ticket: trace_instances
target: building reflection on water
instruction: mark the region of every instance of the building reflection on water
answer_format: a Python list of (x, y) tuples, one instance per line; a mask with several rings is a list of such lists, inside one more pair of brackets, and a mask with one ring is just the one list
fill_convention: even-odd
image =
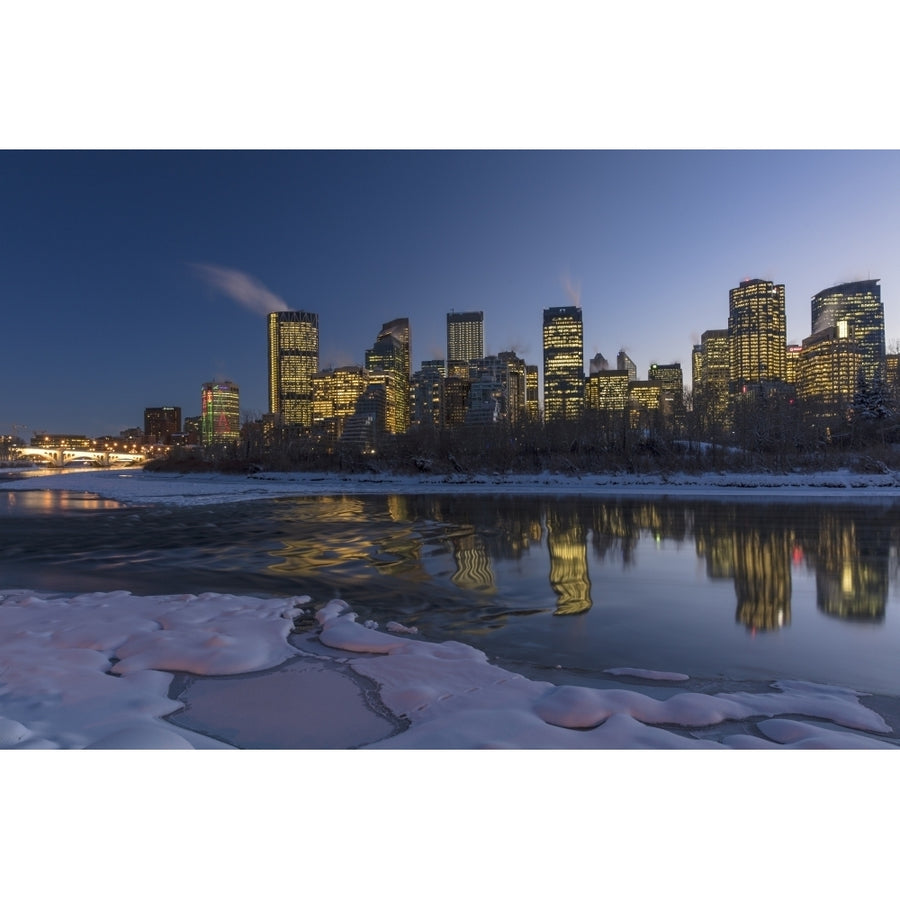
[(572, 615), (586, 612), (592, 605), (590, 580), (588, 570), (586, 529), (578, 514), (578, 510), (554, 506), (547, 510), (546, 519), (548, 551), (550, 560), (549, 577), (551, 586), (557, 597), (556, 615)]
[[(827, 616), (878, 623), (885, 618), (891, 567), (900, 568), (900, 526), (892, 509), (754, 503), (637, 501), (554, 498), (435, 496), (311, 498), (303, 512), (322, 526), (301, 536), (284, 536), (273, 552), (272, 570), (300, 575), (321, 567), (349, 566), (362, 575), (373, 572), (425, 583), (445, 576), (453, 586), (487, 602), (500, 592), (498, 569), (527, 556), (544, 555), (557, 616), (583, 614), (603, 599), (594, 589), (603, 583), (603, 567), (614, 564), (626, 570), (638, 565), (642, 542), (692, 543), (709, 579), (732, 581), (735, 595), (735, 621), (751, 631), (773, 631), (791, 625), (792, 576), (796, 568), (815, 574), (817, 608)], [(339, 527), (350, 521), (360, 524), (356, 530)]]

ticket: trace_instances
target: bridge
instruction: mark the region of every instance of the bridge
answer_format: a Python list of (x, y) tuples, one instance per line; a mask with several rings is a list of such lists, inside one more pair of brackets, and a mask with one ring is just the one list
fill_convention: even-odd
[(108, 467), (116, 465), (130, 465), (144, 462), (147, 458), (144, 453), (127, 453), (116, 451), (94, 451), (53, 447), (24, 447), (17, 450), (18, 458), (30, 458), (38, 461), (42, 461), (54, 467), (63, 467), (70, 462), (89, 462), (100, 467)]

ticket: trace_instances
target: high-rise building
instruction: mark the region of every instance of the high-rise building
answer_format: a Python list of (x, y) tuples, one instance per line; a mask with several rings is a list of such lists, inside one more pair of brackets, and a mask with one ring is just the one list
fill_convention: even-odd
[(537, 365), (533, 364), (531, 365), (526, 365), (526, 415), (529, 421), (537, 421), (540, 415), (539, 398), (539, 369)]
[(729, 292), (729, 317), (728, 321), (730, 368), (730, 391), (733, 395), (743, 393), (751, 386), (759, 388), (774, 382), (784, 382), (786, 374), (786, 333), (785, 286), (758, 279), (746, 279)]
[(871, 383), (876, 377), (885, 378), (885, 339), (884, 312), (878, 278), (841, 284), (819, 292), (811, 299), (811, 335), (828, 328), (839, 327), (841, 322), (848, 322), (849, 334), (858, 344), (862, 352), (862, 370), (867, 381)]
[(169, 444), (172, 435), (180, 433), (182, 428), (182, 413), (180, 407), (164, 407), (160, 408), (144, 408), (144, 441), (149, 444)]
[(628, 375), (629, 381), (637, 381), (637, 366), (623, 349), (617, 353), (617, 369), (627, 371)]
[(661, 392), (660, 407), (667, 425), (679, 429), (684, 426), (685, 413), (683, 379), (683, 374), (680, 362), (669, 364), (651, 364), (648, 373), (648, 381), (660, 384)]
[(863, 362), (863, 352), (851, 334), (852, 330), (846, 321), (841, 321), (837, 326), (822, 329), (804, 340), (802, 346), (797, 387), (798, 397), (803, 401), (806, 417), (810, 421), (840, 418), (852, 405), (857, 385), (858, 374)]
[(313, 377), (319, 369), (319, 331), (318, 314), (301, 311), (272, 312), (268, 316), (268, 361), (269, 413), (278, 416), (282, 425), (311, 426), (313, 418)]
[(629, 381), (628, 397), (629, 423), (632, 429), (648, 432), (652, 432), (661, 424), (662, 404), (662, 388), (659, 382), (648, 381)]
[(729, 334), (727, 329), (711, 329), (702, 333), (699, 353), (695, 357), (695, 366), (693, 390), (693, 404), (701, 429), (708, 433), (715, 433), (729, 428), (729, 397), (730, 365)]
[(455, 369), (464, 364), (468, 364), (471, 360), (484, 358), (484, 343), (483, 312), (451, 312), (447, 314), (447, 358), (448, 372), (454, 370), (451, 374), (456, 374)]
[(409, 318), (400, 318), (384, 324), (372, 348), (366, 351), (366, 367), (370, 373), (370, 384), (381, 383), (385, 385), (385, 409), (384, 428), (388, 433), (397, 434), (406, 432), (410, 425), (410, 403), (411, 353)]
[(436, 367), (427, 367), (424, 362), (422, 368), (413, 374), (411, 384), (411, 427), (426, 427), (438, 429), (444, 427), (444, 378), (441, 369)]
[(624, 410), (627, 405), (628, 396), (629, 378), (627, 370), (621, 369), (613, 370), (607, 369), (591, 373), (586, 380), (585, 391), (585, 405), (588, 410), (611, 412)]
[(543, 311), (543, 353), (544, 413), (545, 421), (577, 419), (583, 411), (585, 374), (584, 367), (582, 311), (579, 306), (550, 307)]
[(368, 384), (368, 373), (360, 366), (351, 365), (317, 372), (313, 377), (313, 425), (320, 427), (334, 438), (340, 438), (347, 418), (355, 413), (357, 401), (364, 392)]
[(208, 382), (203, 384), (201, 398), (201, 440), (204, 445), (230, 444), (240, 437), (240, 410), (239, 389), (237, 385), (229, 381), (223, 382)]

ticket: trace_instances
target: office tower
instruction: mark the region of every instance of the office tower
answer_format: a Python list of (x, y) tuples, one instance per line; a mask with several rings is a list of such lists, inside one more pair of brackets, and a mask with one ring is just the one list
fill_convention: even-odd
[(184, 417), (183, 424), (184, 441), (186, 445), (195, 446), (202, 444), (202, 416), (192, 416), (190, 417)]
[(858, 374), (864, 360), (863, 351), (852, 335), (852, 328), (843, 319), (836, 327), (824, 328), (804, 340), (802, 346), (797, 387), (798, 397), (803, 401), (806, 418), (810, 421), (832, 420), (841, 416), (852, 406), (857, 385)]
[(201, 441), (206, 446), (231, 443), (239, 439), (240, 433), (240, 407), (238, 386), (230, 381), (208, 382), (203, 384), (201, 399)]
[(180, 433), (182, 426), (182, 416), (180, 407), (164, 407), (160, 408), (144, 408), (144, 442), (150, 444), (169, 444), (172, 435)]
[(486, 424), (490, 421), (515, 423), (521, 420), (525, 414), (526, 400), (526, 363), (512, 351), (504, 351), (496, 355), (469, 361), (468, 379), (472, 385), (469, 395), (469, 409), (466, 419), (466, 424)]
[(629, 381), (637, 381), (637, 369), (636, 365), (627, 354), (624, 350), (620, 350), (617, 355), (617, 369), (627, 371), (628, 375)]
[(423, 360), (420, 367), (420, 372), (435, 372), (439, 374), (443, 377), (447, 377), (447, 371), (446, 360), (442, 359), (436, 359), (434, 360)]
[(871, 383), (876, 377), (885, 378), (885, 343), (884, 312), (880, 291), (879, 278), (837, 285), (817, 293), (811, 300), (811, 314), (812, 334), (831, 327), (839, 327), (841, 322), (847, 322), (849, 326), (849, 336), (859, 344), (863, 356), (862, 369), (867, 382)]
[(746, 279), (729, 292), (729, 317), (728, 322), (730, 365), (730, 393), (735, 394), (745, 393), (749, 386), (760, 388), (773, 382), (784, 382), (786, 373), (785, 355), (786, 339), (785, 286), (758, 279)]
[(441, 370), (436, 367), (426, 368), (424, 362), (422, 369), (413, 374), (411, 384), (411, 427), (428, 427), (438, 429), (444, 427), (444, 378)]
[(796, 344), (789, 344), (786, 348), (786, 369), (785, 380), (788, 385), (796, 386), (799, 376), (799, 368), (802, 345)]
[(660, 402), (660, 407), (667, 425), (676, 429), (683, 427), (685, 416), (683, 375), (680, 363), (664, 364), (652, 363), (648, 372), (648, 381), (660, 384), (661, 391)]
[(448, 428), (456, 428), (465, 424), (468, 408), (469, 395), (471, 388), (471, 383), (468, 378), (449, 376), (444, 380), (444, 425)]
[(712, 329), (704, 332), (701, 336), (700, 353), (695, 355), (695, 369), (693, 391), (693, 404), (701, 429), (707, 433), (715, 433), (729, 428), (730, 419), (729, 412), (730, 352), (729, 333), (726, 329)]
[(629, 381), (628, 392), (628, 398), (629, 424), (632, 429), (648, 433), (657, 429), (661, 423), (662, 399), (662, 385), (658, 382), (649, 381)]
[(539, 369), (537, 365), (526, 365), (526, 416), (529, 421), (537, 421), (540, 415), (539, 400)]
[(616, 370), (607, 369), (592, 373), (588, 377), (585, 384), (585, 407), (590, 410), (608, 412), (621, 411), (626, 408), (628, 396), (629, 378), (627, 370), (622, 369)]
[(609, 364), (602, 353), (598, 352), (589, 362), (589, 374), (593, 374), (598, 372), (610, 370)]
[(451, 312), (447, 314), (447, 357), (448, 373), (458, 375), (456, 369), (463, 364), (468, 364), (471, 360), (484, 358), (484, 347), (483, 312)]
[(701, 381), (702, 376), (703, 350), (702, 344), (694, 344), (692, 350), (691, 362), (692, 372), (692, 389), (694, 393), (695, 403), (696, 401), (696, 393)]
[(319, 367), (319, 331), (318, 314), (301, 311), (272, 312), (268, 316), (268, 369), (269, 413), (278, 416), (281, 424), (310, 427), (313, 417), (313, 392), (312, 379)]
[(383, 430), (393, 434), (404, 433), (410, 426), (410, 399), (411, 355), (409, 319), (400, 318), (384, 324), (372, 348), (366, 351), (366, 367), (370, 373), (370, 384), (383, 384), (385, 389), (385, 408), (383, 420)]
[(498, 355), (499, 361), (506, 366), (502, 373), (505, 400), (506, 404), (506, 417), (511, 424), (516, 424), (525, 418), (527, 406), (527, 367), (524, 359), (519, 358), (514, 351), (501, 351)]
[(312, 378), (313, 394), (313, 425), (335, 438), (340, 438), (347, 418), (355, 413), (357, 401), (364, 392), (368, 384), (368, 374), (363, 367), (351, 365), (317, 372)]
[(584, 391), (584, 368), (582, 311), (580, 307), (568, 306), (547, 308), (543, 312), (543, 351), (544, 413), (545, 421), (577, 419), (583, 411)]

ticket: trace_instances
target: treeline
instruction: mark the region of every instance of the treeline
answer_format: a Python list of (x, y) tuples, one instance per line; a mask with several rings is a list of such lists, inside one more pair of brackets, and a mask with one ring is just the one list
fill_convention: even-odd
[(627, 413), (588, 411), (576, 421), (546, 423), (500, 424), (442, 429), (417, 427), (402, 435), (381, 435), (366, 449), (298, 429), (284, 428), (264, 439), (259, 431), (250, 430), (235, 444), (195, 450), (175, 447), (170, 456), (148, 462), (149, 470), (245, 472), (250, 471), (318, 471), (334, 473), (417, 472), (437, 474), (518, 473), (661, 473), (672, 472), (821, 470), (848, 467), (859, 470), (883, 471), (900, 466), (900, 425), (889, 406), (858, 406), (842, 418), (816, 418), (793, 401), (761, 395), (745, 398), (735, 408), (729, 434), (711, 434), (689, 410), (679, 423), (659, 414), (635, 418)]

